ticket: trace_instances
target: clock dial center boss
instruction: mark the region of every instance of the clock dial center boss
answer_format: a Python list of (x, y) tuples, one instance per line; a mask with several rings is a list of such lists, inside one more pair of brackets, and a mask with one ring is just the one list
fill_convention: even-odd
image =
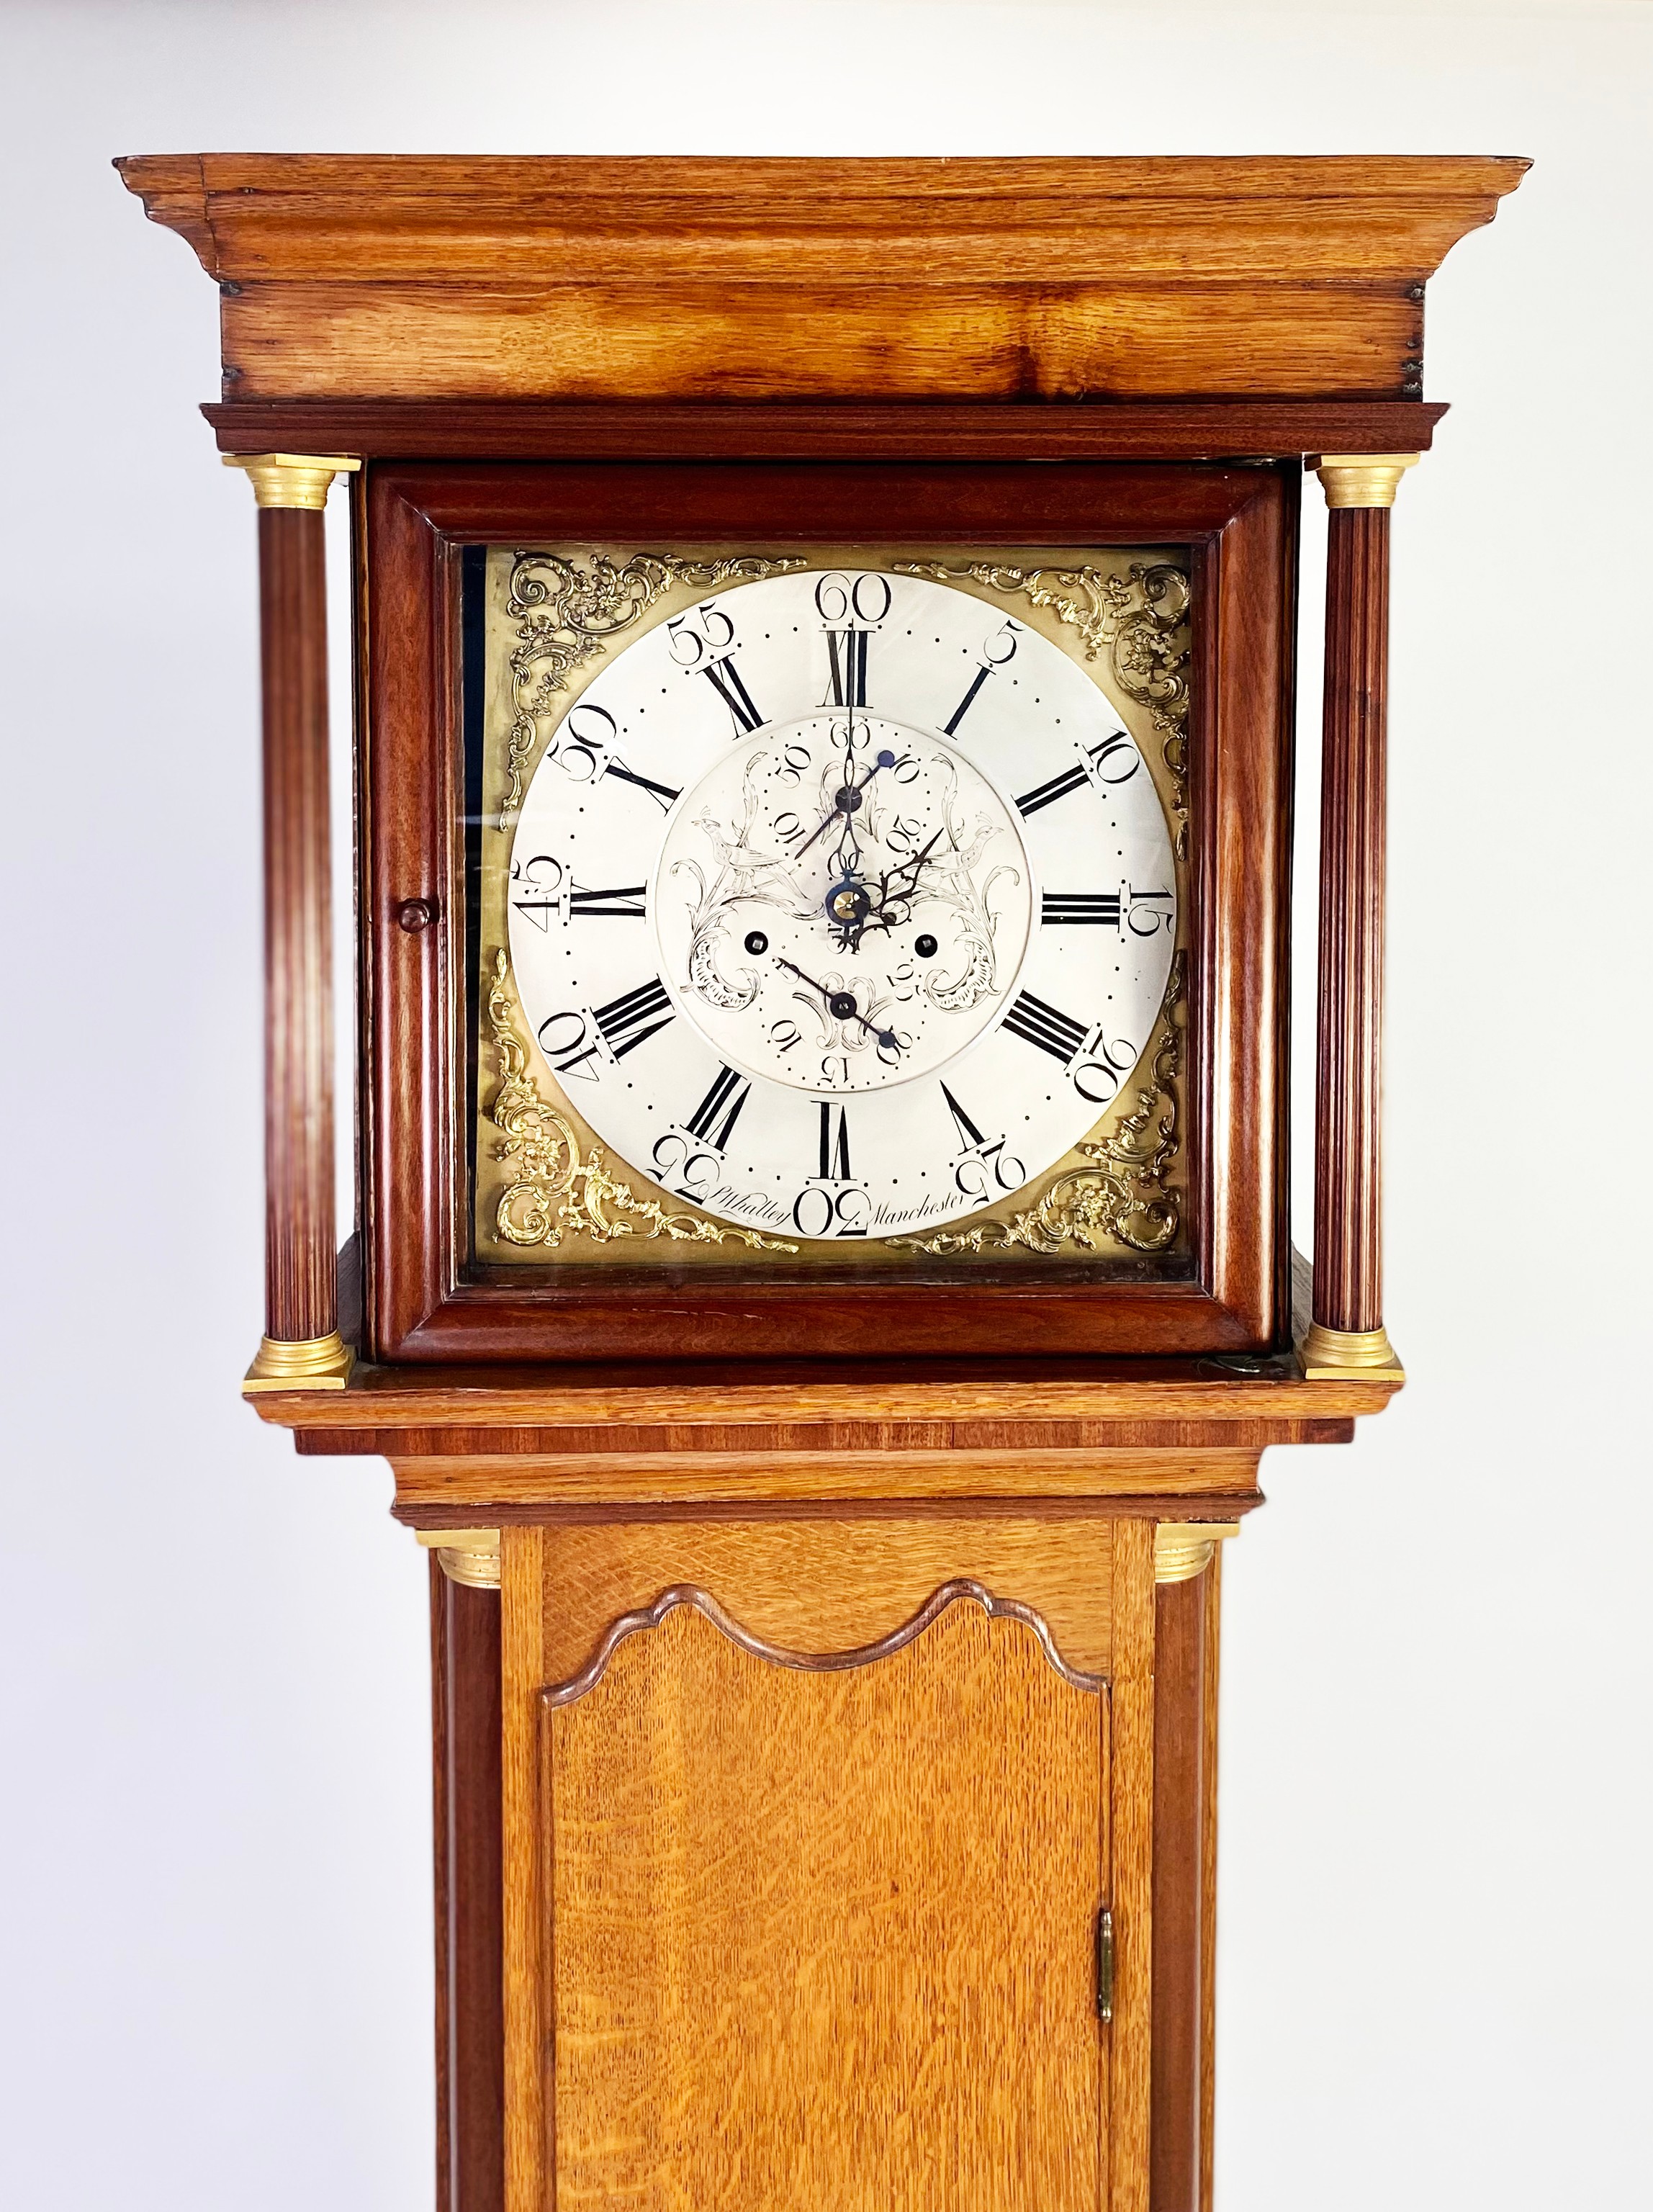
[(1009, 806), (986, 776), (940, 738), (878, 716), (822, 714), (784, 724), (728, 750), (685, 795), (668, 824), (648, 901), (666, 985), (680, 1011), (732, 1066), (809, 1092), (878, 1091), (932, 1074), (962, 1053), (1000, 1013), (1012, 989), (1030, 939), (1033, 902), (1030, 865)]
[(905, 1235), (979, 1212), (1054, 1166), (1106, 1114), (1152, 1038), (1176, 943), (1176, 881), (1165, 815), (1143, 757), (1099, 685), (1052, 641), (975, 592), (911, 573), (814, 568), (736, 584), (662, 620), (611, 657), (550, 732), (515, 824), (509, 873), (510, 949), (523, 1011), (550, 1073), (589, 1127), (633, 1168), (715, 1217), (807, 1241)]

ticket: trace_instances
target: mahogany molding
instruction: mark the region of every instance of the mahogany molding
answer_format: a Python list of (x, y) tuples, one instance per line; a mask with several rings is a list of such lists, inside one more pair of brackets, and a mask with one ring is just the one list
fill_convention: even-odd
[(1255, 392), (1402, 398), (1421, 392), (1423, 287), (1454, 242), (1492, 218), (1528, 163), (1510, 157), (727, 160), (198, 154), (125, 158), (115, 165), (150, 217), (185, 236), (221, 289), (225, 397), (628, 398), (1216, 396)]
[[(363, 1146), (362, 1210), (367, 1357), (405, 1361), (728, 1358), (738, 1344), (769, 1357), (799, 1343), (842, 1357), (1268, 1352), (1290, 1341), (1285, 1061), (1297, 473), (1291, 469), (908, 464), (471, 465), (376, 465), (367, 472), (363, 556), (368, 595), (360, 773)], [(617, 1271), (604, 1282), (468, 1273), (463, 1244), (463, 856), (452, 833), (459, 772), (450, 547), (462, 542), (579, 539), (593, 532), (629, 542), (1179, 544), (1186, 547), (1198, 607), (1189, 754), (1194, 919), (1188, 952), (1188, 1154), (1193, 1249), (1188, 1278), (1112, 1282), (1104, 1299), (1079, 1284), (1017, 1275), (1012, 1285), (950, 1271), (881, 1278), (876, 1298), (851, 1279), (650, 1279), (647, 1298)], [(444, 925), (410, 936), (386, 920), (410, 896), (435, 902)]]
[(1216, 402), (1114, 401), (1048, 405), (1034, 402), (781, 403), (591, 403), (532, 399), (312, 399), (239, 401), (202, 408), (224, 453), (340, 452), (371, 459), (703, 459), (1211, 460), (1290, 459), (1323, 452), (1408, 453), (1428, 451), (1445, 404), (1417, 401), (1244, 398)]
[[(359, 1364), (342, 1393), (268, 1393), (254, 1407), (270, 1423), (306, 1432), (488, 1431), (493, 1452), (513, 1450), (520, 1431), (605, 1431), (625, 1450), (640, 1427), (893, 1422), (946, 1425), (941, 1444), (957, 1443), (962, 1425), (998, 1422), (1144, 1424), (1171, 1431), (1159, 1441), (1180, 1443), (1179, 1424), (1343, 1420), (1381, 1411), (1401, 1386), (1391, 1373), (1308, 1382), (1291, 1357), (1272, 1361), (1073, 1360), (939, 1362), (679, 1363), (459, 1367)], [(1192, 1447), (1212, 1440), (1200, 1431), (1185, 1438)], [(1124, 1443), (1122, 1432), (1097, 1441)], [(673, 1436), (667, 1449), (692, 1441)]]

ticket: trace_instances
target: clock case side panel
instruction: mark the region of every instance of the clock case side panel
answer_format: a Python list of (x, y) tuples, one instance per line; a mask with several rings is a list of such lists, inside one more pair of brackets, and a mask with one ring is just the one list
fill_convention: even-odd
[[(363, 495), (363, 679), (359, 735), (364, 1351), (376, 1361), (787, 1358), (804, 1346), (829, 1356), (1176, 1356), (1279, 1350), (1289, 1339), (1285, 1097), (1291, 737), (1291, 653), (1298, 464), (1208, 466), (1075, 464), (381, 464), (370, 469)], [(852, 1283), (696, 1281), (519, 1286), (466, 1281), (465, 856), (455, 828), (463, 806), (463, 732), (457, 613), (461, 547), (478, 542), (664, 542), (1184, 545), (1198, 609), (1189, 742), (1194, 824), (1187, 1077), (1194, 1279), (1161, 1282), (915, 1281), (881, 1284), (876, 1301)], [(410, 931), (398, 921), (409, 900), (435, 908), (435, 923)]]

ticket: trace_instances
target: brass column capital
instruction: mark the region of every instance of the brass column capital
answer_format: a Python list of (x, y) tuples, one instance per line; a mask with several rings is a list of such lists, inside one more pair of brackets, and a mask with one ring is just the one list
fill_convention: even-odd
[(416, 1531), (418, 1545), (435, 1551), (444, 1574), (453, 1582), (472, 1588), (495, 1589), (501, 1587), (501, 1531), (497, 1528), (447, 1528)]
[(1404, 472), (1421, 460), (1419, 453), (1400, 454), (1324, 454), (1314, 465), (1322, 482), (1328, 507), (1389, 508), (1394, 505), (1398, 486)]
[(334, 476), (357, 471), (362, 466), (360, 459), (341, 456), (310, 456), (276, 453), (254, 455), (227, 454), (221, 457), (224, 466), (244, 471), (252, 483), (258, 508), (324, 509)]
[(1239, 1534), (1238, 1522), (1167, 1522), (1156, 1525), (1154, 1546), (1155, 1582), (1159, 1584), (1194, 1580), (1211, 1564), (1217, 1543)]

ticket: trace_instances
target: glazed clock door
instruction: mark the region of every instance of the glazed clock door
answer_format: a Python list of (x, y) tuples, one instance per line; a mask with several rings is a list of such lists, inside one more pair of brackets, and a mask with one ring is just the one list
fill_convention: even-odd
[[(1107, 2200), (1110, 2037), (1099, 1917), (1110, 1899), (1109, 1528), (941, 1519), (865, 1528), (823, 1523), (562, 1528), (513, 1535), (506, 1604), (525, 1630), (514, 1665), (540, 1678), (532, 1694), (532, 1772), (514, 1825), (507, 1796), (507, 1885), (526, 1891), (515, 1924), (541, 1932), (515, 1980), (533, 1999), (514, 2019), (511, 2138), (533, 2153), (517, 2170), (511, 2204), (769, 2212), (783, 2204), (879, 2212), (1093, 2212)], [(1056, 1627), (1012, 1589), (1054, 1592)]]
[(376, 466), (366, 488), (369, 638), (364, 902), (373, 915), (364, 1284), (368, 1340), (376, 1360), (753, 1359), (1265, 1352), (1286, 1332), (1283, 1117), (1271, 1074), (1285, 1004), (1279, 913), (1289, 737), (1282, 652), (1289, 550), (1284, 483), (1271, 471), (690, 466), (483, 470)]

